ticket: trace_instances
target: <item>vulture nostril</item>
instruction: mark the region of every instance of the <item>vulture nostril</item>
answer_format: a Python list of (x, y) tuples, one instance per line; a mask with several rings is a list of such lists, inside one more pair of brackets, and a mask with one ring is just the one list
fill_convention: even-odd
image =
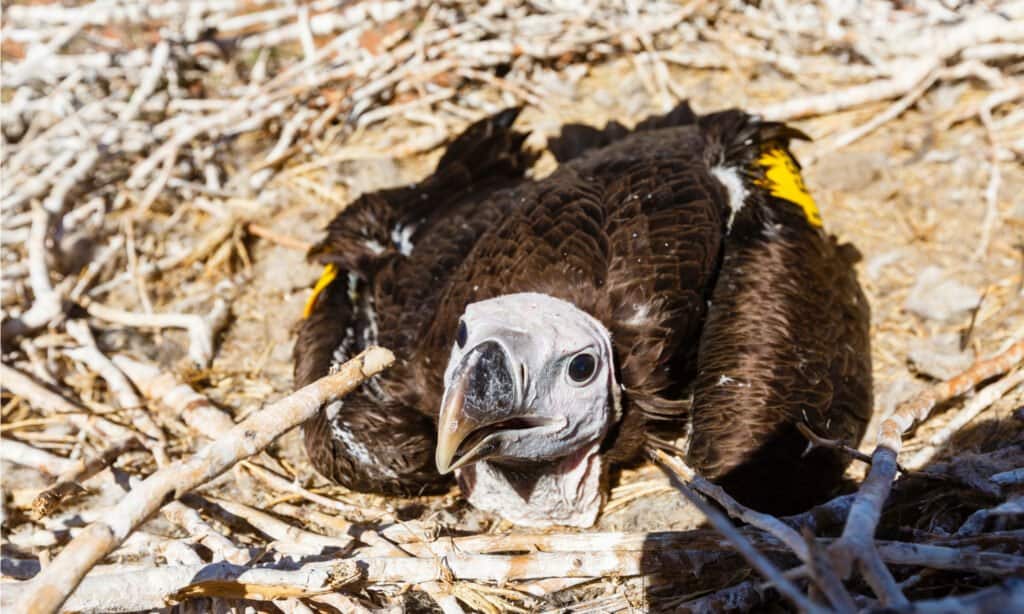
[(473, 349), (476, 359), (468, 378), (465, 396), (464, 411), (474, 417), (483, 418), (499, 416), (510, 413), (514, 407), (516, 394), (514, 381), (506, 353), (497, 342), (487, 341)]

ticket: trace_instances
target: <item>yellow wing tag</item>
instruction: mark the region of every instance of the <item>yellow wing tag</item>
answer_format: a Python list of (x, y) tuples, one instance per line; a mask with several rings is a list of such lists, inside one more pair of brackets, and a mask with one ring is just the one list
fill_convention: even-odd
[(302, 317), (304, 319), (308, 318), (312, 313), (317, 299), (323, 291), (337, 276), (338, 270), (334, 264), (327, 264), (324, 269), (321, 276), (314, 287), (304, 306)]
[(818, 227), (822, 226), (822, 221), (818, 208), (806, 188), (799, 170), (792, 156), (782, 148), (774, 147), (767, 150), (758, 158), (757, 163), (765, 169), (765, 177), (757, 183), (769, 189), (772, 195), (791, 202), (799, 206), (803, 209), (806, 218), (811, 225)]

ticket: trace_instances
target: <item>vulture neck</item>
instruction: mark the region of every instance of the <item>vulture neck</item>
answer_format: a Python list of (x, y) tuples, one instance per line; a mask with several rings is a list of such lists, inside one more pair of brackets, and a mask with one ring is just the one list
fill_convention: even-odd
[(459, 483), (464, 494), (474, 507), (495, 513), (518, 525), (534, 527), (565, 526), (588, 528), (594, 524), (603, 503), (601, 484), (603, 476), (604, 464), (599, 451), (601, 441), (597, 441), (564, 458), (546, 464), (527, 467), (509, 467), (485, 460), (456, 471)]

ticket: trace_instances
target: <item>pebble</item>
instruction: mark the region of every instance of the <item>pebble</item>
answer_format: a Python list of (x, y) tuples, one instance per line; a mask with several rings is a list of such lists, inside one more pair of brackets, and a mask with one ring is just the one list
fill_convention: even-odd
[(930, 265), (920, 273), (904, 305), (905, 309), (925, 319), (948, 322), (956, 322), (961, 320), (980, 304), (981, 296), (977, 290), (954, 279), (943, 269)]
[(973, 363), (975, 358), (972, 350), (960, 350), (960, 339), (958, 334), (947, 333), (929, 338), (917, 338), (910, 341), (908, 349), (908, 359), (918, 373), (940, 380), (950, 379), (967, 368)]

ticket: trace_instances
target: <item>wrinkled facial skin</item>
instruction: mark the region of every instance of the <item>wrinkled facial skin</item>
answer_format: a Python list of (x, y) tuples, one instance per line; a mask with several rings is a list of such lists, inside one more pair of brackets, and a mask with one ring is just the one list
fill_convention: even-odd
[(438, 423), (437, 469), (443, 474), (483, 459), (509, 464), (548, 461), (566, 456), (603, 437), (613, 419), (612, 391), (615, 387), (610, 335), (600, 322), (569, 303), (542, 294), (524, 293), (507, 295), (468, 305), (461, 319), (444, 379), (445, 391)]

